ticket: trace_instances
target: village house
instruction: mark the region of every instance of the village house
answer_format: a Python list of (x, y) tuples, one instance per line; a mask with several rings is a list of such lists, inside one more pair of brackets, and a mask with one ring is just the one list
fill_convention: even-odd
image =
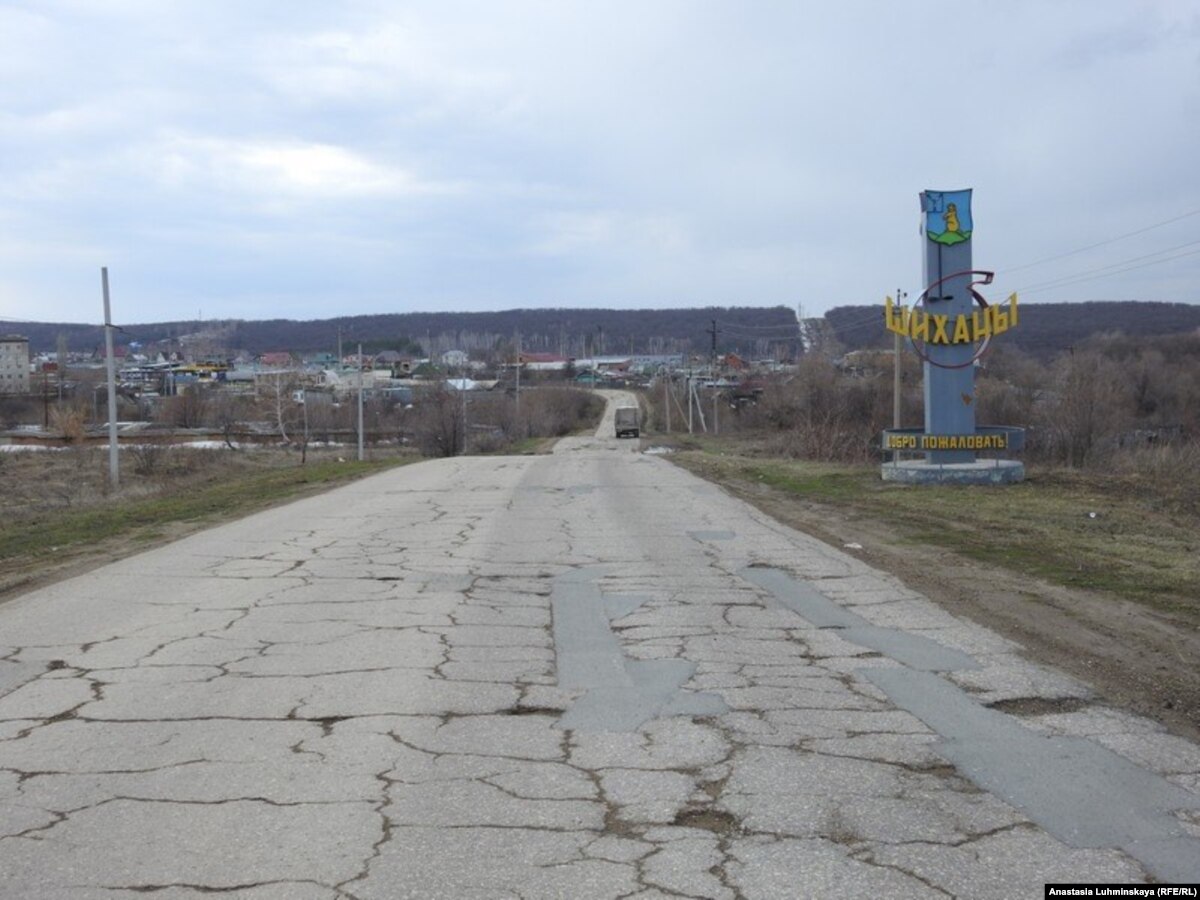
[(257, 363), (261, 366), (273, 368), (291, 368), (294, 364), (294, 360), (292, 354), (286, 351), (276, 351), (274, 352), (264, 352), (257, 357)]
[(567, 357), (553, 353), (523, 352), (517, 357), (523, 370), (529, 372), (564, 372), (568, 367), (570, 361)]

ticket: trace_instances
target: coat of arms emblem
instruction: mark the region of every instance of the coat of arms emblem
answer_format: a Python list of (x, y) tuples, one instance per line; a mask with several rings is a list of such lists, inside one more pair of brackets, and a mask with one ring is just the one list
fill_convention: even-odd
[(971, 193), (970, 189), (959, 191), (925, 191), (922, 195), (923, 211), (925, 215), (924, 230), (930, 241), (946, 245), (956, 245), (970, 240), (973, 228), (970, 207)]

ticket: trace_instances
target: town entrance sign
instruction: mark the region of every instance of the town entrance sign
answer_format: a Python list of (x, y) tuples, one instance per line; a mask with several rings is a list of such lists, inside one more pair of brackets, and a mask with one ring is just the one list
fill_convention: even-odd
[(1024, 429), (1007, 426), (976, 426), (975, 370), (996, 337), (1019, 325), (1018, 299), (1014, 293), (1004, 304), (990, 305), (978, 288), (991, 284), (994, 273), (973, 269), (971, 190), (947, 191), (928, 190), (921, 193), (924, 290), (908, 308), (887, 297), (884, 312), (887, 329), (903, 336), (923, 362), (924, 428), (894, 428), (883, 433), (883, 449), (893, 455), (881, 468), (884, 480), (926, 483), (1005, 483), (1023, 480), (1024, 468), (1020, 462), (995, 455), (981, 459), (977, 455), (981, 450), (997, 455), (1022, 448)]

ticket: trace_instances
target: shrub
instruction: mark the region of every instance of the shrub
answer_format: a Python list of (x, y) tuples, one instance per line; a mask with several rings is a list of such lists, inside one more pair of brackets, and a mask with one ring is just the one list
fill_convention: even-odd
[(61, 435), (66, 444), (75, 444), (81, 442), (85, 434), (86, 413), (80, 406), (71, 406), (59, 406), (52, 410), (50, 414), (51, 427)]
[(423, 392), (417, 397), (409, 422), (409, 428), (418, 451), (425, 457), (451, 457), (461, 452), (464, 438), (461, 395), (443, 386)]
[(125, 445), (124, 452), (128, 453), (133, 462), (133, 470), (137, 475), (147, 476), (159, 473), (166, 463), (171, 450), (168, 439), (161, 437), (146, 436), (134, 444)]
[[(604, 407), (603, 399), (588, 390), (540, 387), (522, 392), (519, 414), (515, 398), (502, 394), (479, 393), (468, 395), (466, 450), (473, 452), (498, 452), (514, 441), (529, 437), (560, 437), (598, 421)], [(404, 421), (404, 431), (423, 455), (431, 457), (452, 456), (462, 452), (464, 436), (463, 428), (462, 395), (444, 387), (423, 391), (415, 399), (414, 409), (407, 412)]]

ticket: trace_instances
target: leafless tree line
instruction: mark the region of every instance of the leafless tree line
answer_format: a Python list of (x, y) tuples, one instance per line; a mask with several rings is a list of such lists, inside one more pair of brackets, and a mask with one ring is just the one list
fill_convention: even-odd
[(404, 428), (406, 435), (423, 455), (431, 457), (447, 457), (463, 453), (500, 452), (525, 439), (563, 436), (583, 427), (595, 424), (603, 410), (604, 402), (592, 392), (576, 388), (543, 386), (522, 392), (519, 403), (514, 393), (468, 392), (465, 398), (462, 393), (442, 387), (421, 394), (405, 419)]
[[(976, 379), (977, 423), (1015, 425), (1027, 428), (1026, 460), (1078, 468), (1173, 466), (1195, 481), (1200, 461), (1200, 333), (1154, 338), (1129, 338), (1119, 335), (1097, 336), (1045, 363), (1012, 349), (1000, 348), (987, 358)], [(734, 410), (724, 406), (721, 428), (760, 435), (765, 453), (816, 460), (863, 462), (880, 459), (880, 432), (892, 425), (892, 376), (890, 366), (849, 372), (827, 357), (809, 354), (794, 373), (768, 381), (757, 403)], [(918, 426), (923, 418), (921, 371), (914, 358), (906, 357), (902, 391), (905, 426)], [(650, 398), (656, 405), (654, 421), (662, 428), (661, 393)]]

